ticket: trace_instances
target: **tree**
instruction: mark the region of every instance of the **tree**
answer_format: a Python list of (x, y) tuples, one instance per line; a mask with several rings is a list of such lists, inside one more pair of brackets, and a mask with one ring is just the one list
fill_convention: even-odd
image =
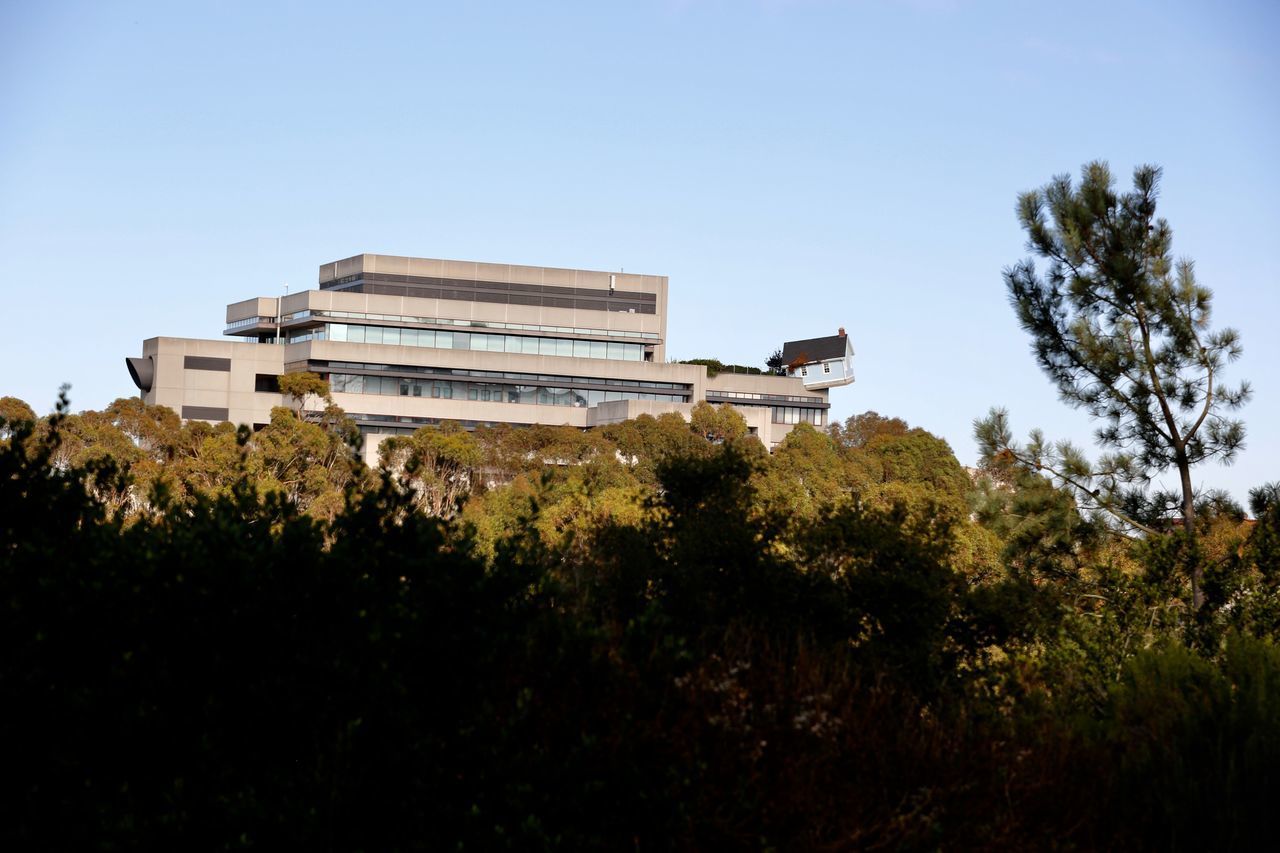
[(828, 428), (829, 434), (840, 447), (853, 449), (860, 448), (879, 435), (897, 436), (906, 435), (910, 429), (905, 421), (899, 418), (881, 416), (876, 411), (868, 411), (860, 415), (853, 415), (846, 419), (843, 426), (838, 422), (833, 422)]
[(770, 509), (791, 518), (808, 518), (816, 516), (818, 510), (827, 507), (848, 496), (850, 492), (845, 475), (845, 467), (835, 443), (829, 436), (806, 423), (799, 423), (792, 429), (769, 457), (756, 478), (756, 487), (760, 502)]
[(384, 469), (400, 472), (412, 493), (415, 506), (430, 517), (450, 517), (455, 514), (463, 498), (477, 487), (477, 473), (483, 461), (484, 453), (474, 436), (453, 421), (446, 421), (438, 427), (422, 427), (409, 436), (394, 436), (383, 441), (379, 449), (379, 462)]
[(767, 373), (775, 375), (785, 375), (787, 366), (781, 349), (777, 349), (765, 360), (766, 370)]
[(319, 375), (311, 372), (298, 372), (284, 374), (278, 377), (279, 387), (282, 394), (292, 399), (300, 417), (315, 420), (318, 413), (306, 409), (307, 400), (313, 396), (328, 404), (332, 403), (329, 383)]
[(633, 420), (603, 426), (598, 430), (615, 445), (619, 454), (638, 481), (652, 487), (657, 485), (656, 467), (669, 456), (686, 457), (708, 450), (706, 440), (694, 434), (689, 425), (679, 413), (669, 412), (656, 417), (644, 413)]
[(270, 424), (254, 434), (247, 463), (256, 477), (256, 484), (262, 493), (278, 492), (299, 509), (317, 518), (331, 518), (343, 505), (345, 487), (362, 473), (362, 467), (353, 450), (353, 438), (359, 435), (352, 422), (342, 415), (342, 410), (332, 405), (326, 408), (324, 425), (301, 419), (292, 409), (281, 406), (272, 408)]
[[(1156, 520), (1177, 507), (1185, 530), (1193, 532), (1196, 504), (1190, 469), (1210, 459), (1229, 463), (1246, 437), (1243, 423), (1226, 415), (1246, 402), (1251, 392), (1246, 382), (1232, 388), (1222, 383), (1223, 368), (1242, 354), (1239, 336), (1233, 329), (1210, 330), (1211, 291), (1197, 282), (1192, 260), (1171, 260), (1172, 231), (1166, 220), (1155, 218), (1160, 168), (1145, 165), (1135, 169), (1132, 192), (1117, 195), (1108, 165), (1096, 161), (1083, 167), (1079, 188), (1065, 175), (1056, 176), (1045, 188), (1021, 194), (1016, 208), (1031, 251), (1049, 263), (1043, 276), (1030, 258), (1004, 270), (1005, 284), (1021, 325), (1031, 336), (1036, 360), (1058, 388), (1062, 400), (1101, 421), (1095, 437), (1106, 453), (1091, 466), (1080, 452), (1065, 442), (1049, 444), (1035, 436), (1029, 449), (1015, 446), (998, 411), (975, 427), (979, 441), (988, 456), (1005, 452), (1071, 486), (1084, 502), (1105, 509), (1127, 526), (1151, 533), (1159, 532)], [(1177, 471), (1181, 493), (1147, 495), (1152, 479), (1171, 468)], [(1196, 567), (1192, 578), (1195, 607), (1201, 604), (1201, 569)]]
[(704, 400), (694, 405), (691, 414), (690, 428), (698, 435), (713, 443), (733, 442), (746, 436), (749, 431), (745, 420), (741, 414), (727, 404), (714, 405)]
[(8, 440), (17, 426), (22, 423), (33, 424), (37, 420), (33, 409), (24, 401), (19, 398), (11, 396), (0, 397), (0, 441)]

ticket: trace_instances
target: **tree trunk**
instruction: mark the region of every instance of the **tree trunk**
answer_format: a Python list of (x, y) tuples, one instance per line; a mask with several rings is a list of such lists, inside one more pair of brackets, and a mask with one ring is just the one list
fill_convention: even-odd
[[(1190, 540), (1195, 538), (1195, 513), (1192, 484), (1189, 463), (1180, 453), (1177, 462), (1181, 479), (1182, 499), (1182, 513), (1183, 527)], [(1193, 598), (1193, 610), (1198, 611), (1202, 606), (1204, 601), (1203, 588), (1203, 566), (1197, 559), (1192, 566), (1191, 574)]]

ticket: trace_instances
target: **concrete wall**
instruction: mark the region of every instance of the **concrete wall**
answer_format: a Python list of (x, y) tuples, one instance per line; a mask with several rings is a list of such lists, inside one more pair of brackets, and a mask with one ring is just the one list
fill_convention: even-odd
[[(372, 300), (403, 300), (402, 307), (339, 308), (340, 303), (355, 306), (356, 302), (332, 303), (334, 310), (344, 310), (463, 319), (479, 319), (547, 325), (654, 332), (660, 335), (654, 361), (665, 361), (666, 318), (668, 281), (666, 276), (600, 271), (367, 254), (321, 265), (318, 278), (321, 283), (366, 272), (485, 281), (599, 289), (609, 289), (611, 278), (617, 291), (651, 293), (656, 296), (656, 314), (650, 315), (611, 311), (556, 309), (531, 306), (370, 295)], [(281, 311), (287, 314), (307, 306), (286, 296)], [(395, 302), (373, 302), (366, 304), (388, 306)], [(314, 307), (324, 309), (324, 305), (318, 301)]]
[[(155, 364), (155, 375), (151, 391), (144, 395), (146, 403), (169, 406), (181, 415), (185, 406), (227, 410), (227, 419), (236, 424), (268, 423), (271, 407), (283, 404), (280, 394), (259, 393), (254, 390), (257, 374), (280, 374), (284, 372), (284, 347), (235, 341), (205, 340), (159, 337), (143, 341), (143, 355), (152, 357)], [(188, 357), (229, 360), (229, 370), (192, 369), (185, 366)]]

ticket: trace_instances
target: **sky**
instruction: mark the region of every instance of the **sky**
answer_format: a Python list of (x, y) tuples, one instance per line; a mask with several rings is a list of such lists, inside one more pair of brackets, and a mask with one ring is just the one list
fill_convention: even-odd
[(944, 436), (965, 465), (976, 462), (971, 421), (1003, 405), (1019, 435), (1033, 428), (1092, 447), (1088, 415), (1066, 407), (1038, 368), (1007, 301), (1001, 270), (1028, 255), (1013, 209), (1017, 194), (1103, 158), (1125, 188), (1135, 165), (1164, 167), (1160, 212), (1173, 226), (1175, 255), (1194, 259), (1200, 281), (1214, 290), (1214, 325), (1238, 328), (1246, 351), (1226, 377), (1251, 381), (1247, 446), (1234, 465), (1196, 468), (1197, 487), (1226, 489), (1243, 502), (1249, 488), (1280, 477), (1280, 50), (1280, 4), (1272, 2), (967, 2), (963, 0), (660, 0), (610, 3), (0, 2), (0, 304), (9, 316), (0, 339), (0, 391), (49, 412), (60, 384), (70, 382), (73, 408), (97, 408), (135, 392), (123, 363), (151, 336), (220, 338), (226, 303), (315, 286), (319, 264), (365, 252), (669, 275), (668, 356), (759, 364), (784, 341), (849, 330), (858, 381), (831, 392), (833, 419), (873, 409)]

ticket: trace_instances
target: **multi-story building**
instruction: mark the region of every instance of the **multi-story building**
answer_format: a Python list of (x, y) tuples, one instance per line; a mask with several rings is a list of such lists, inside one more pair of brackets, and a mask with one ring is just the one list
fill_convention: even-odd
[[(293, 371), (311, 371), (328, 378), (334, 400), (361, 426), (366, 460), (374, 460), (380, 439), (451, 419), (471, 428), (480, 424), (565, 424), (583, 428), (672, 411), (687, 416), (696, 402), (729, 403), (743, 414), (752, 433), (771, 449), (798, 423), (826, 424), (829, 387), (853, 381), (845, 334), (786, 345), (793, 376), (722, 373), (709, 377), (706, 367), (666, 361), (667, 277), (660, 276), (364, 254), (320, 266), (318, 289), (233, 303), (226, 308), (226, 341), (154, 337), (143, 342), (143, 356), (126, 359), (130, 373), (148, 403), (170, 406), (184, 418), (263, 425), (282, 401), (277, 376)], [(817, 364), (846, 352), (838, 378), (827, 375), (817, 388), (798, 375), (810, 350)]]

